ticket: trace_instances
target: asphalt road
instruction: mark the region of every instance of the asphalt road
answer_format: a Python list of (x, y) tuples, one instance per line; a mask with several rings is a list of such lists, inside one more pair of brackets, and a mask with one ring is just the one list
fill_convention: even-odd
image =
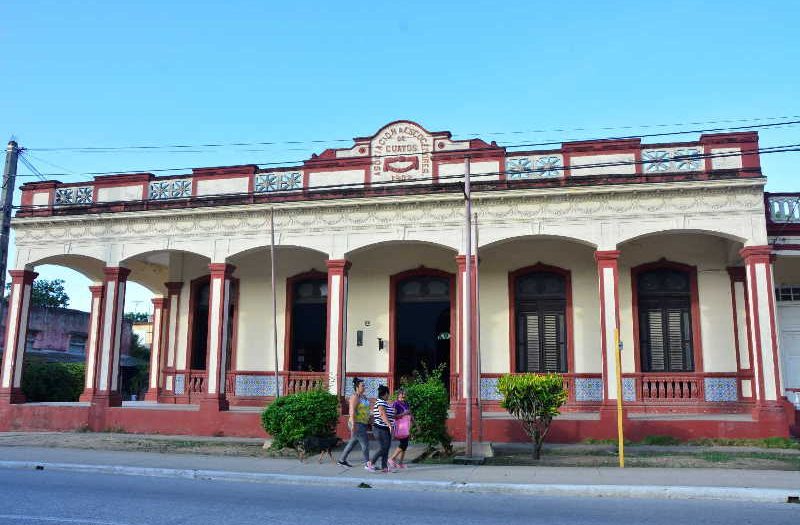
[(396, 492), (374, 489), (316, 487), (243, 483), (23, 470), (0, 470), (0, 525), (59, 524), (79, 525), (268, 524), (410, 524), (462, 525), (475, 523), (498, 524), (670, 524), (682, 523), (731, 524), (753, 523), (775, 525), (800, 523), (800, 504), (763, 504), (707, 501), (537, 497), (404, 491)]

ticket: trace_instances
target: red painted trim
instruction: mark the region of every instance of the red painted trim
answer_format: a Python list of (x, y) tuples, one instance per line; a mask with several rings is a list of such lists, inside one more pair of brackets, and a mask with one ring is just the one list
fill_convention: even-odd
[[(389, 371), (387, 375), (390, 391), (394, 391), (397, 381), (395, 364), (396, 360), (396, 349), (397, 345), (396, 338), (397, 333), (396, 322), (396, 310), (397, 286), (400, 281), (413, 277), (428, 276), (445, 278), (449, 279), (450, 293), (450, 374), (453, 375), (453, 364), (457, 362), (456, 347), (452, 336), (457, 319), (455, 315), (457, 307), (456, 294), (456, 278), (455, 274), (442, 270), (421, 266), (414, 269), (403, 271), (390, 276), (389, 311), (390, 320), (389, 333)], [(459, 375), (463, 367), (459, 365)], [(379, 373), (371, 375), (380, 375)]]
[(772, 273), (772, 262), (765, 265), (767, 285), (769, 286), (767, 293), (770, 317), (769, 322), (772, 341), (772, 346), (773, 370), (775, 379), (776, 393), (776, 399), (780, 400), (783, 395), (781, 377), (779, 368), (778, 335), (776, 324), (776, 313), (774, 287), (774, 283)]
[[(177, 359), (177, 349), (180, 309), (180, 295), (184, 283), (180, 281), (176, 282), (166, 282), (168, 303), (167, 312), (168, 316), (165, 322), (167, 323), (167, 334), (165, 343), (167, 351), (167, 364), (166, 368), (170, 369), (174, 371)], [(171, 321), (172, 297), (177, 296), (175, 307), (176, 321), (174, 326), (170, 325)], [(170, 364), (170, 351), (173, 342), (175, 342), (175, 351)], [(190, 314), (189, 320), (192, 320)]]
[[(325, 262), (328, 269), (328, 291), (327, 314), (326, 347), (326, 372), (330, 375), (331, 367), (331, 353), (335, 350), (330, 347), (331, 343), (330, 333), (335, 328), (331, 326), (331, 308), (334, 300), (337, 301), (339, 310), (338, 325), (335, 329), (338, 336), (336, 340), (337, 364), (336, 377), (337, 383), (337, 391), (343, 392), (343, 367), (344, 325), (344, 321), (347, 314), (344, 303), (346, 288), (347, 273), (351, 265), (350, 261), (343, 259), (330, 259)], [(333, 290), (332, 281), (334, 276), (339, 276), (340, 278), (338, 297), (334, 298), (331, 295)]]
[(516, 373), (516, 282), (518, 278), (534, 272), (548, 272), (560, 275), (564, 278), (566, 299), (565, 314), (566, 334), (567, 340), (566, 365), (567, 373), (573, 372), (575, 364), (574, 357), (574, 335), (573, 302), (571, 275), (571, 270), (555, 266), (538, 263), (518, 269), (508, 273), (509, 321), (509, 352), (510, 356), (509, 363), (511, 373)]
[(703, 373), (703, 350), (700, 317), (699, 295), (697, 277), (697, 267), (663, 259), (656, 262), (647, 263), (631, 268), (631, 288), (632, 302), (635, 369), (637, 373), (644, 373), (641, 368), (641, 354), (639, 324), (638, 295), (638, 277), (641, 272), (662, 269), (670, 269), (689, 273), (690, 282), (690, 303), (692, 327), (692, 341), (694, 368), (693, 372), (651, 372), (658, 375), (675, 373), (676, 374)]
[(609, 399), (608, 387), (610, 379), (607, 376), (608, 372), (609, 348), (607, 348), (607, 338), (609, 327), (606, 326), (606, 300), (605, 285), (603, 273), (604, 268), (611, 268), (613, 272), (614, 304), (615, 312), (615, 325), (614, 329), (619, 329), (619, 302), (618, 279), (618, 259), (621, 252), (617, 250), (599, 251), (595, 251), (595, 258), (597, 265), (600, 302), (601, 340), (601, 360), (603, 383), (603, 400)]
[[(0, 387), (0, 403), (25, 403), (25, 398), (20, 387), (14, 384), (17, 368), (23, 366), (25, 349), (20, 356), (21, 362), (17, 362), (17, 352), (20, 340), (25, 341), (28, 332), (22, 333), (21, 328), (23, 316), (29, 316), (30, 302), (27, 310), (23, 308), (26, 296), (30, 297), (33, 282), (39, 274), (28, 270), (8, 270), (11, 277), (11, 288), (13, 293), (14, 286), (18, 285), (19, 294), (13, 294), (6, 306), (7, 310), (7, 319), (4, 338), (4, 360), (10, 360), (11, 364), (10, 369), (9, 388)], [(13, 321), (17, 327), (14, 341), (9, 341), (9, 332)], [(12, 320), (10, 315), (12, 302), (17, 304), (16, 318)]]
[[(736, 356), (737, 370), (740, 374), (743, 370), (752, 370), (752, 361), (749, 359), (749, 369), (743, 368), (741, 358), (741, 347), (739, 339), (738, 306), (736, 298), (736, 283), (742, 283), (745, 301), (744, 307), (746, 308), (747, 291), (745, 271), (744, 267), (728, 267), (728, 271), (730, 278), (730, 287), (733, 325), (734, 343)], [(751, 386), (751, 396), (744, 396), (742, 385), (742, 381), (738, 379), (737, 384), (739, 399), (753, 399)], [(751, 352), (749, 326), (746, 326), (748, 352)]]
[[(294, 287), (297, 282), (308, 280), (315, 280), (323, 279), (327, 280), (329, 274), (313, 269), (312, 270), (294, 275), (287, 278), (285, 284), (285, 293), (286, 301), (284, 315), (284, 329), (283, 362), (282, 371), (291, 371), (292, 355), (291, 357), (292, 339), (293, 307), (294, 295)], [(328, 332), (328, 323), (326, 319), (326, 330), (325, 339), (327, 352)], [(326, 317), (330, 313), (327, 304), (331, 297), (326, 298)], [(326, 355), (326, 370), (328, 363)]]
[[(125, 286), (124, 284), (128, 277), (131, 271), (123, 267), (105, 267), (104, 270), (106, 299), (109, 291), (113, 286), (114, 294), (114, 301), (111, 312), (110, 333), (109, 344), (110, 342), (109, 355), (108, 370), (106, 379), (108, 387), (107, 391), (110, 397), (118, 392), (119, 384), (116, 391), (113, 387), (113, 381), (115, 374), (118, 374), (118, 367), (115, 367), (115, 362), (117, 358), (117, 353), (121, 352), (121, 348), (117, 347), (116, 341), (117, 337), (117, 331), (121, 323), (122, 309), (120, 305), (124, 306)], [(99, 357), (102, 359), (102, 342), (101, 340), (100, 353)], [(108, 306), (104, 299), (104, 308)]]

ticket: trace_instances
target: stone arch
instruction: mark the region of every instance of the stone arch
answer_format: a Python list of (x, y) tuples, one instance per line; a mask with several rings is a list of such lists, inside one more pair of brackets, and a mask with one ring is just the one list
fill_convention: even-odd
[(520, 235), (518, 231), (512, 232), (508, 232), (508, 235), (496, 236), (493, 237), (486, 243), (481, 236), (481, 242), (478, 248), (479, 252), (495, 248), (503, 244), (521, 241), (549, 240), (569, 242), (585, 246), (595, 250), (599, 247), (592, 239), (558, 235), (544, 234), (538, 234)]
[(396, 246), (409, 245), (418, 245), (442, 249), (453, 254), (453, 256), (458, 255), (458, 247), (456, 246), (440, 243), (422, 240), (390, 239), (365, 244), (352, 248), (344, 254), (345, 258), (349, 258), (355, 255), (359, 255), (372, 249)]
[(105, 261), (89, 256), (70, 254), (60, 254), (45, 257), (27, 262), (25, 266), (31, 268), (43, 265), (50, 265), (61, 266), (76, 271), (91, 281), (96, 282), (101, 282), (105, 279), (103, 271), (106, 265)]
[(740, 235), (743, 232), (736, 232), (720, 230), (696, 228), (682, 228), (676, 229), (664, 228), (660, 228), (649, 230), (641, 228), (646, 231), (633, 231), (617, 240), (618, 247), (628, 243), (656, 236), (663, 235), (693, 234), (698, 235), (708, 235), (714, 237), (721, 238), (744, 245), (747, 243), (748, 239)]

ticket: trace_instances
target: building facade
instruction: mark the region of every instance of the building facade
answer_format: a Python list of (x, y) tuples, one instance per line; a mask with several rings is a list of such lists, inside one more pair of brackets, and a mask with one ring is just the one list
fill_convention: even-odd
[[(321, 385), (344, 397), (354, 376), (363, 377), (372, 396), (382, 382), (394, 388), (416, 369), (440, 367), (449, 386), (452, 407), (451, 428), (456, 438), (464, 438), (466, 404), (474, 405), (472, 429), (477, 439), (501, 441), (523, 439), (519, 428), (498, 405), (497, 377), (510, 372), (562, 372), (570, 397), (551, 433), (556, 441), (613, 437), (617, 396), (623, 396), (628, 435), (669, 434), (681, 437), (757, 437), (788, 434), (795, 408), (787, 401), (782, 368), (774, 284), (784, 267), (770, 240), (756, 132), (702, 135), (697, 141), (647, 145), (636, 139), (571, 142), (550, 150), (512, 151), (478, 139), (458, 141), (446, 132), (429, 132), (414, 122), (396, 121), (345, 148), (326, 150), (295, 166), (262, 169), (255, 165), (196, 169), (189, 175), (158, 177), (148, 173), (100, 176), (84, 183), (37, 182), (23, 185), (22, 207), (14, 220), (18, 256), (14, 265), (10, 319), (0, 392), (7, 427), (37, 428), (42, 407), (26, 405), (18, 392), (19, 342), (25, 338), (28, 295), (37, 264), (59, 264), (79, 271), (95, 282), (87, 357), (90, 372), (81, 405), (57, 408), (48, 426), (117, 426), (133, 431), (262, 435), (257, 410), (276, 395)], [(117, 381), (120, 324), (126, 281), (138, 282), (156, 294), (148, 403), (120, 405)], [(469, 168), (476, 239), (468, 261), (465, 223), (464, 176)], [(616, 333), (622, 344), (622, 389), (614, 382)], [(273, 318), (271, 266), (275, 264), (276, 313)], [(474, 293), (467, 297), (465, 272), (469, 264)], [(274, 226), (275, 259), (271, 260), (270, 235)]]

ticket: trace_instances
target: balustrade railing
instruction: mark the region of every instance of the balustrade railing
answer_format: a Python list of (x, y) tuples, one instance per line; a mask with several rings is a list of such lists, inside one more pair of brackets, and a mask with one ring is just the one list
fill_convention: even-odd
[(190, 399), (203, 396), (206, 392), (207, 371), (201, 370), (191, 370), (188, 375), (186, 389)]
[(703, 390), (703, 378), (695, 376), (668, 375), (658, 376), (648, 374), (637, 377), (637, 390), (638, 398), (643, 402), (680, 402), (703, 401), (704, 397)]
[(285, 373), (284, 384), (285, 387), (284, 392), (290, 394), (309, 391), (317, 388), (324, 387), (326, 383), (326, 373), (322, 372), (299, 372), (291, 371)]
[(767, 204), (770, 221), (774, 223), (800, 223), (800, 193), (793, 195), (770, 195), (767, 200)]

